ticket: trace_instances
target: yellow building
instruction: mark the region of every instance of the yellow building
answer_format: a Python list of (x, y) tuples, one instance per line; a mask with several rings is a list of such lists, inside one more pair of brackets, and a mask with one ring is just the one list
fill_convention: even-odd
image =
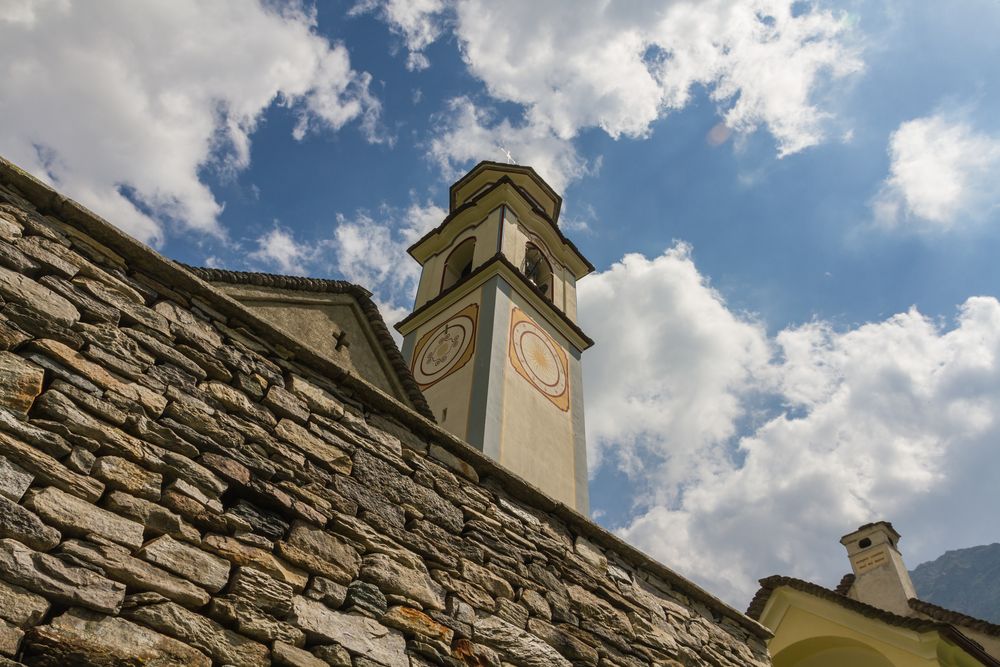
[(761, 587), (746, 612), (775, 634), (768, 644), (774, 667), (954, 667), (981, 666), (1000, 667), (1000, 627), (917, 599), (898, 547), (899, 536), (890, 523), (883, 521), (863, 526), (842, 538), (841, 543), (846, 547), (852, 570), (834, 590), (791, 577), (773, 576), (761, 580)]

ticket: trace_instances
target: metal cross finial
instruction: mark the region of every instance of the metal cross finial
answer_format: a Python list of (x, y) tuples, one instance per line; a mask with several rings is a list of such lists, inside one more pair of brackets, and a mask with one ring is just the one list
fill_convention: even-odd
[(498, 145), (499, 150), (505, 155), (508, 164), (517, 164), (513, 157), (510, 151), (502, 145)]

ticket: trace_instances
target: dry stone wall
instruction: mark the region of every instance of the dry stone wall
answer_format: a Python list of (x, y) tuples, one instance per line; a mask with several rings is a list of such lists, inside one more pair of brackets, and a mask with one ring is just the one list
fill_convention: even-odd
[(498, 667), (694, 665), (766, 665), (763, 629), (507, 475), (418, 416), (313, 356), (289, 349), (291, 342), (180, 269), (3, 163), (0, 172), (0, 665), (269, 665), (357, 667)]

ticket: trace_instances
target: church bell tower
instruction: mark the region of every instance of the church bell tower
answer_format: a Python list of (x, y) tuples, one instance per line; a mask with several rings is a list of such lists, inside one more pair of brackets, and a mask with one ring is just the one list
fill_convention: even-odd
[(408, 249), (423, 268), (412, 313), (395, 326), (404, 337), (403, 354), (440, 425), (558, 500), (585, 514), (589, 511), (581, 364), (581, 353), (593, 344), (576, 323), (576, 281), (595, 269), (557, 226), (562, 198), (529, 167), (483, 161), (449, 188), (449, 213), (442, 223)]

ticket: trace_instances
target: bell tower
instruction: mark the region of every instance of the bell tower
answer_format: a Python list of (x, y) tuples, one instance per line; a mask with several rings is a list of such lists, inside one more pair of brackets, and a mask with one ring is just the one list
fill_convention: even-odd
[(576, 281), (595, 269), (557, 226), (562, 199), (531, 167), (483, 161), (449, 188), (449, 213), (443, 222), (407, 250), (423, 266), (413, 312), (395, 326), (404, 337), (403, 355), (441, 425), (559, 501), (587, 514), (588, 498), (581, 363), (581, 353), (593, 344), (577, 324)]

